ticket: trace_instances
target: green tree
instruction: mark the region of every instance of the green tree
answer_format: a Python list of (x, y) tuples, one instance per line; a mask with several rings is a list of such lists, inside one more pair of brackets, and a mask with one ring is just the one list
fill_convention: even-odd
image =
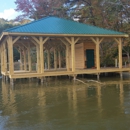
[(0, 24), (0, 32), (1, 34), (3, 30), (13, 27), (13, 25), (11, 24), (4, 23), (6, 24)]
[[(2, 19), (0, 19), (0, 33), (1, 33), (5, 30), (9, 28), (14, 27), (13, 23), (11, 24), (9, 24), (9, 21)], [(14, 61), (18, 60), (20, 56), (19, 55), (18, 51), (14, 48)], [(16, 26), (16, 25), (15, 24), (15, 26)]]

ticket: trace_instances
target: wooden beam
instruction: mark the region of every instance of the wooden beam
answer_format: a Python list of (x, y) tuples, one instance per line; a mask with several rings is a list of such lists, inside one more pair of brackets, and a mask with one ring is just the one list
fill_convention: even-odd
[(36, 37), (32, 36), (31, 38), (37, 43), (40, 44), (40, 42)]
[(14, 67), (13, 54), (13, 45), (12, 36), (9, 36), (8, 41), (7, 39), (8, 47), (8, 52), (9, 66), (9, 73), (10, 75), (14, 74)]
[(20, 44), (27, 49), (28, 49), (28, 46), (22, 43)]
[[(70, 39), (67, 37), (64, 38), (71, 44), (72, 42), (72, 38), (73, 38), (75, 37), (71, 37)], [(76, 44), (80, 38), (79, 37), (75, 40), (74, 38), (74, 42), (73, 40), (74, 44)], [(62, 41), (63, 41), (63, 40), (62, 39)]]
[(105, 39), (103, 38), (101, 38), (99, 42), (100, 43)]
[(1, 45), (6, 42), (7, 42), (8, 36), (6, 36), (6, 37), (1, 43)]
[(100, 43), (105, 39), (103, 38), (95, 37), (97, 38), (90, 37), (90, 38), (96, 45), (97, 41)]
[(50, 37), (46, 37), (43, 41), (42, 44), (44, 44), (49, 38)]
[(68, 44), (68, 43), (62, 39), (60, 37), (60, 41), (62, 41), (62, 42), (66, 47)]
[(120, 44), (120, 40), (119, 42), (118, 38), (114, 38), (115, 41), (119, 44)]
[(68, 41), (68, 43), (72, 44), (70, 43), (72, 43), (70, 39), (67, 37), (64, 38)]
[(14, 44), (17, 40), (18, 41), (21, 36), (18, 36), (18, 37), (14, 39), (12, 43)]
[[(66, 34), (67, 35), (65, 36), (72, 37), (110, 37), (108, 38), (115, 37), (129, 37), (129, 35), (125, 34), (119, 35), (115, 35), (111, 34), (113, 35), (107, 34), (107, 35), (93, 34)], [(64, 37), (65, 35), (65, 34), (46, 34), (48, 33), (44, 34), (38, 33), (33, 33), (33, 36), (39, 36), (48, 37), (46, 36), (53, 37), (57, 37), (55, 36), (60, 37)], [(32, 36), (32, 33), (22, 33), (14, 32), (15, 33), (10, 32), (6, 33), (8, 32), (4, 33), (4, 35), (20, 36)], [(0, 37), (0, 40), (2, 37), (4, 36)]]
[(97, 38), (95, 39), (92, 37), (89, 38), (96, 44), (97, 42)]
[(38, 45), (32, 38), (31, 41), (35, 46), (39, 46)]
[(80, 38), (78, 38), (74, 41), (76, 45), (77, 41), (78, 42)]

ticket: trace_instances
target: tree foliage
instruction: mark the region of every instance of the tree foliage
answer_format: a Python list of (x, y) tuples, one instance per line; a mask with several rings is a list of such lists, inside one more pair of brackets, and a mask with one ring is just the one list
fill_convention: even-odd
[(60, 5), (61, 7), (62, 1), (62, 0), (61, 1), (57, 0), (16, 0), (15, 2), (16, 6), (17, 4), (16, 11), (19, 11), (23, 13), (23, 14), (18, 17), (19, 18), (21, 18), (28, 17), (36, 20), (49, 15), (56, 15), (57, 13), (56, 7), (57, 9)]
[(0, 32), (1, 34), (3, 30), (10, 28), (14, 26), (13, 24), (9, 23), (10, 22), (2, 18), (0, 18)]
[(99, 26), (111, 29), (120, 30), (122, 31), (123, 25), (123, 24), (127, 22), (130, 23), (130, 1), (128, 0), (59, 0), (21, 0), (17, 0), (15, 1), (16, 5), (16, 10), (22, 12), (23, 14), (19, 17), (26, 17), (34, 19), (38, 19), (49, 15), (57, 15), (60, 17), (68, 17), (71, 19), (75, 18), (79, 19), (80, 22), (89, 23), (93, 25)]
[[(26, 16), (26, 17), (34, 19), (38, 19), (49, 15), (56, 15), (60, 17), (63, 17), (75, 20), (77, 19), (80, 23), (81, 22), (101, 27), (109, 29), (111, 29), (123, 32), (130, 34), (130, 0), (16, 0), (15, 2), (17, 6), (16, 9), (17, 11), (21, 11), (23, 14), (19, 17), (22, 18)], [(104, 63), (107, 58), (113, 56), (109, 53), (112, 51), (107, 51), (106, 55), (102, 52), (106, 50), (105, 48), (112, 48), (114, 43), (114, 42), (110, 44), (109, 43), (105, 43), (105, 47), (101, 45), (101, 54), (105, 57), (104, 59)], [(125, 51), (122, 51), (128, 55), (130, 55), (130, 45), (130, 40), (128, 37), (127, 41), (123, 41), (123, 46), (126, 46), (122, 49)]]
[[(14, 23), (4, 19), (0, 19), (0, 34), (5, 30), (12, 27), (17, 26), (13, 24)], [(13, 53), (14, 57), (14, 61), (18, 60), (20, 56), (19, 55), (18, 51), (14, 48), (14, 55)]]

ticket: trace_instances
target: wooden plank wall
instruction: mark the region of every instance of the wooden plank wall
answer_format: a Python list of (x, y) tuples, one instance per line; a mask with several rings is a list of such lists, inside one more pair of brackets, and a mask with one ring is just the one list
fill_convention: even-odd
[[(79, 69), (85, 68), (84, 67), (84, 54), (83, 43), (79, 43), (81, 44), (76, 44), (75, 47), (75, 61), (76, 59), (75, 64), (76, 64), (75, 67)], [(71, 48), (69, 48), (69, 57), (70, 63), (69, 61), (70, 65), (70, 69), (72, 67), (72, 63), (70, 62), (72, 62), (71, 57)]]
[[(83, 69), (88, 67), (85, 65), (85, 61), (87, 60), (86, 57), (86, 49), (94, 49), (94, 59), (96, 56), (95, 55), (96, 53), (95, 52), (96, 48), (94, 47), (96, 47), (94, 43), (79, 43), (81, 44), (76, 44), (75, 47), (75, 58), (76, 62), (75, 60), (76, 64), (75, 62), (76, 66), (74, 66), (78, 69)], [(72, 68), (72, 65), (71, 60), (72, 62), (71, 57), (71, 49), (69, 46), (69, 56), (70, 64), (70, 68)], [(96, 64), (96, 58), (95, 60), (95, 66)]]

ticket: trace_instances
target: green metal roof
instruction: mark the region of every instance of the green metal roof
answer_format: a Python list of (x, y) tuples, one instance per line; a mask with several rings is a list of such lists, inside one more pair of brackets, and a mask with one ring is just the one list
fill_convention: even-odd
[(126, 35), (123, 33), (111, 30), (101, 28), (94, 26), (89, 25), (81, 23), (80, 23), (73, 21), (60, 18), (51, 16), (49, 16), (36, 21), (34, 21), (30, 23), (24, 25), (11, 28), (4, 31), (4, 32), (17, 33), (30, 33), (51, 34), (76, 34), (76, 35), (80, 34), (87, 35)]

